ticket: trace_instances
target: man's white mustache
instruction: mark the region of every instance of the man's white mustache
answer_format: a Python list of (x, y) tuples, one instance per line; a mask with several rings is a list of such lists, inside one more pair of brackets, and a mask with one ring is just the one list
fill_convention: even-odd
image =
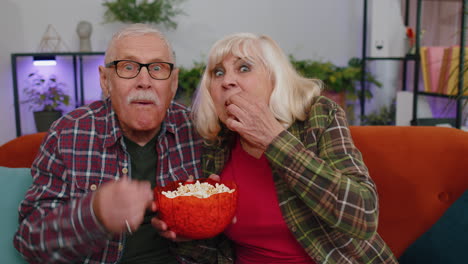
[(149, 101), (156, 105), (160, 104), (159, 103), (159, 99), (157, 95), (152, 92), (146, 91), (140, 91), (129, 95), (127, 98), (127, 103), (130, 104), (134, 101), (140, 101), (144, 100), (145, 101)]

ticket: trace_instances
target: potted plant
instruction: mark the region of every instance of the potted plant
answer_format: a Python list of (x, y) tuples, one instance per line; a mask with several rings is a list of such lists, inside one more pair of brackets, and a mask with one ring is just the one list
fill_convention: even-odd
[(26, 85), (23, 91), (26, 99), (20, 102), (30, 104), (29, 110), (35, 110), (33, 114), (38, 132), (47, 131), (51, 124), (62, 115), (61, 107), (70, 105), (70, 96), (65, 93), (64, 88), (66, 85), (62, 82), (58, 82), (55, 75), (50, 75), (48, 79), (35, 72), (29, 74), (26, 81)]
[(161, 24), (168, 28), (176, 29), (177, 25), (173, 18), (178, 15), (183, 13), (181, 9), (174, 7), (184, 0), (115, 0), (109, 1), (109, 0), (101, 4), (107, 8), (105, 12), (104, 17), (106, 22), (112, 22), (119, 21), (125, 23), (148, 23)]
[[(346, 99), (355, 100), (359, 98), (360, 88), (359, 87), (362, 75), (362, 64), (361, 60), (357, 58), (353, 58), (349, 60), (348, 65), (343, 67), (337, 66), (330, 62), (325, 62), (309, 60), (297, 60), (292, 56), (289, 57), (292, 64), (299, 73), (305, 77), (310, 78), (316, 78), (322, 80), (325, 85), (324, 95), (330, 98), (341, 105), (345, 109), (349, 116), (350, 121), (354, 121), (354, 114), (353, 105), (346, 105)], [(193, 93), (198, 86), (205, 66), (204, 62), (194, 62), (193, 68), (180, 68), (179, 77), (179, 86), (176, 97), (176, 100), (185, 104), (189, 104)], [(366, 82), (371, 83), (381, 88), (381, 85), (370, 72), (365, 72), (364, 78)], [(372, 93), (369, 89), (365, 89), (365, 97), (368, 99), (372, 98)]]
[(179, 86), (176, 94), (175, 99), (179, 102), (186, 105), (190, 105), (194, 92), (198, 88), (200, 80), (206, 66), (205, 63), (201, 62), (194, 61), (194, 64), (192, 68), (179, 67)]
[[(360, 89), (358, 89), (363, 72), (362, 71), (362, 61), (357, 58), (351, 58), (348, 62), (348, 66), (337, 66), (329, 62), (306, 60), (297, 60), (292, 56), (290, 56), (290, 61), (299, 73), (308, 78), (316, 78), (321, 80), (324, 82), (325, 86), (324, 94), (330, 97), (339, 103), (344, 107), (346, 99), (352, 100), (356, 100), (359, 96)], [(381, 88), (381, 83), (377, 81), (373, 75), (369, 72), (365, 72), (364, 77), (366, 82), (371, 83)], [(369, 99), (373, 97), (372, 93), (369, 89), (365, 89), (365, 98)]]
[(396, 113), (396, 103), (395, 99), (394, 99), (390, 106), (383, 106), (379, 109), (378, 110), (371, 113), (363, 116), (362, 118), (361, 125), (374, 125), (378, 126), (387, 125), (395, 125)]

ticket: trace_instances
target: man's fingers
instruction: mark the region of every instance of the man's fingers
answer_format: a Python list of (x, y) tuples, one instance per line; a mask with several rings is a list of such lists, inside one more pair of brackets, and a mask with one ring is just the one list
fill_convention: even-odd
[(129, 177), (125, 174), (126, 175), (124, 175), (118, 179), (116, 179), (116, 181), (121, 182), (129, 182), (131, 181)]
[(151, 185), (149, 181), (132, 181), (129, 183), (134, 184), (135, 184), (135, 186), (138, 190), (139, 191), (143, 192), (146, 195), (151, 194), (152, 197), (152, 192)]
[(131, 181), (134, 183), (138, 184), (138, 187), (144, 189), (151, 189), (151, 185), (149, 181)]
[(157, 211), (153, 209), (154, 207), (154, 203), (153, 199), (151, 199), (147, 200), (147, 201), (145, 209), (152, 212), (153, 212)]
[(126, 176), (115, 182), (104, 183), (96, 192), (93, 201), (93, 209), (98, 219), (108, 231), (115, 233), (131, 230), (134, 231), (139, 227), (143, 220), (145, 211), (153, 208), (153, 194), (150, 183), (141, 181), (132, 180)]
[(152, 204), (154, 199), (153, 194), (153, 190), (151, 189), (151, 185), (149, 181), (145, 181), (129, 180), (127, 183), (129, 187), (129, 192), (130, 190), (136, 194), (134, 195), (140, 196), (141, 202), (145, 205), (145, 209), (152, 209)]

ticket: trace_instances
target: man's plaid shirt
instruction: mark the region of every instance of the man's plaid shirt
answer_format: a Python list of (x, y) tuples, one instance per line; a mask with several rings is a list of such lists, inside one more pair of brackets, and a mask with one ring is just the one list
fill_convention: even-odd
[[(340, 263), (398, 263), (391, 251), (376, 232), (378, 220), (378, 198), (375, 184), (370, 177), (359, 150), (354, 146), (347, 123), (345, 113), (337, 104), (324, 97), (318, 97), (311, 107), (307, 120), (300, 122), (296, 122), (274, 139), (269, 146), (265, 153), (272, 169), (280, 208), (289, 229), (313, 260), (319, 263), (335, 264)], [(198, 249), (189, 251), (192, 243), (178, 247), (178, 253), (205, 263), (233, 263), (227, 256), (231, 256), (226, 246), (230, 244), (217, 238), (216, 242), (211, 241), (198, 245)], [(221, 145), (206, 146), (202, 159), (204, 178), (213, 173), (219, 175), (230, 156), (230, 147), (233, 142), (233, 135), (228, 133), (222, 137)]]
[[(95, 102), (88, 106), (81, 107), (66, 115), (53, 125), (40, 147), (40, 151), (32, 166), (33, 182), (20, 206), (19, 213), (20, 225), (14, 239), (14, 244), (18, 251), (33, 263), (116, 263), (122, 255), (125, 243), (125, 235), (110, 235), (96, 219), (91, 207), (93, 192), (102, 184), (126, 175), (131, 176), (130, 158), (125, 149), (121, 130), (109, 100)], [(200, 164), (201, 142), (190, 122), (188, 109), (173, 102), (167, 112), (158, 137), (156, 146), (158, 155), (156, 182), (161, 185), (168, 181), (187, 179), (188, 175), (201, 176)]]

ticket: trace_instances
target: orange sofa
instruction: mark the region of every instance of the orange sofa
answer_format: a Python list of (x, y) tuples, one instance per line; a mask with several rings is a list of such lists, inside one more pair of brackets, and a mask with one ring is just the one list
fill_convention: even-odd
[(38, 151), (43, 138), (46, 134), (46, 132), (39, 132), (41, 133), (30, 134), (21, 136), (10, 141), (0, 146), (0, 166), (8, 167), (13, 168), (30, 167)]
[(350, 129), (356, 146), (360, 149), (371, 176), (376, 183), (380, 201), (380, 210), (378, 231), (397, 257), (401, 256), (406, 249), (431, 227), (458, 198), (468, 189), (468, 132), (452, 128), (436, 127), (357, 126)]
[[(431, 127), (362, 126), (351, 126), (351, 132), (356, 145), (362, 152), (364, 160), (368, 167), (371, 175), (377, 185), (380, 202), (380, 218), (378, 230), (380, 234), (388, 244), (396, 256), (400, 257), (405, 250), (424, 233), (440, 218), (450, 205), (468, 189), (468, 132), (451, 128)], [(0, 146), (0, 166), (6, 166), (29, 167), (45, 133), (40, 133), (21, 137)]]

